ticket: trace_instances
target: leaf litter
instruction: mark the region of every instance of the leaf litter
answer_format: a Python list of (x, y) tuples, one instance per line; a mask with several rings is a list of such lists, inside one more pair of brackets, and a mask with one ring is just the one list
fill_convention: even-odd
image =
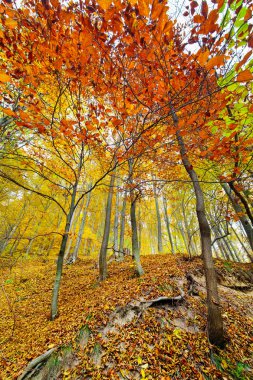
[[(0, 379), (15, 379), (22, 375), (28, 363), (49, 350), (70, 347), (72, 354), (67, 362), (53, 376), (58, 379), (196, 379), (252, 379), (252, 316), (250, 306), (252, 302), (252, 265), (246, 264), (226, 263), (217, 259), (216, 264), (223, 315), (228, 342), (224, 350), (217, 350), (209, 344), (206, 333), (206, 316), (205, 287), (201, 259), (187, 260), (185, 256), (153, 255), (143, 257), (144, 277), (135, 277), (130, 257), (121, 263), (114, 262), (109, 265), (109, 277), (105, 282), (99, 283), (95, 260), (89, 258), (77, 261), (74, 265), (65, 265), (59, 302), (59, 317), (54, 321), (49, 321), (49, 311), (55, 270), (52, 260), (46, 262), (36, 259), (21, 261), (11, 271), (7, 268), (2, 268), (2, 285), (0, 309), (2, 315), (0, 322), (1, 340), (0, 355)], [(183, 302), (164, 304), (149, 308), (150, 300), (179, 297), (183, 290), (184, 296)], [(194, 291), (189, 292), (189, 273), (194, 283)]]

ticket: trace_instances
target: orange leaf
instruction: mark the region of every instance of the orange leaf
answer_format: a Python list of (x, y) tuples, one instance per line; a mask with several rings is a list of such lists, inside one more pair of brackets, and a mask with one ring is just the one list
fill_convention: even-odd
[(219, 55), (221, 56), (217, 56), (212, 58), (208, 61), (206, 65), (206, 69), (208, 70), (214, 67), (215, 66), (220, 66), (224, 64), (225, 56), (226, 55)]
[(208, 133), (205, 131), (200, 131), (199, 134), (200, 137), (204, 139), (208, 137)]
[(244, 57), (236, 66), (236, 70), (238, 71), (241, 66), (245, 64), (250, 56), (251, 56), (252, 52), (253, 51), (249, 51)]
[(50, 0), (50, 1), (54, 8), (57, 8), (59, 5), (59, 1), (57, 0)]
[(106, 11), (110, 6), (112, 3), (112, 1), (110, 0), (98, 0), (98, 2), (101, 7), (102, 8)]
[(16, 116), (15, 112), (9, 108), (4, 109), (2, 110), (6, 115), (11, 116)]
[(249, 69), (245, 70), (239, 73), (236, 80), (239, 82), (249, 81), (253, 79), (253, 76)]
[(206, 1), (202, 1), (201, 9), (201, 13), (204, 17), (205, 19), (207, 18), (208, 10), (208, 5)]
[(140, 0), (138, 1), (140, 14), (147, 17), (149, 16), (150, 9), (149, 8), (149, 1), (147, 0)]
[(251, 9), (247, 9), (247, 11), (244, 17), (244, 21), (246, 22), (247, 21), (252, 17), (252, 13)]
[(200, 23), (204, 22), (205, 19), (204, 16), (200, 15), (195, 15), (193, 19), (194, 22), (196, 23)]
[(204, 66), (205, 65), (210, 54), (209, 50), (208, 50), (204, 52), (202, 52), (200, 53), (197, 59), (198, 59), (199, 64), (202, 66)]
[(16, 27), (18, 24), (16, 20), (9, 18), (5, 20), (5, 26), (9, 28), (9, 29), (13, 29), (16, 28)]
[(4, 72), (0, 72), (0, 81), (4, 83), (5, 83), (9, 81), (10, 81), (11, 77), (5, 73)]

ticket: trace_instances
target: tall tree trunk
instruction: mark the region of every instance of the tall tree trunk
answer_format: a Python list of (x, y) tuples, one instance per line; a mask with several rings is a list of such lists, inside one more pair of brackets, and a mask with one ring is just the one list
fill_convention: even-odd
[(120, 228), (120, 243), (119, 247), (120, 255), (122, 256), (123, 251), (124, 247), (124, 243), (125, 227), (125, 223), (126, 209), (127, 191), (126, 189), (124, 193), (122, 208), (121, 211)]
[[(42, 217), (37, 225), (35, 229), (34, 235), (33, 235), (34, 237), (30, 239), (29, 243), (26, 250), (26, 256), (29, 256), (30, 250), (31, 252), (32, 245), (34, 240), (37, 235), (37, 233), (41, 224), (43, 220), (43, 217)], [(50, 202), (48, 202), (44, 208), (43, 212), (45, 213), (48, 209), (50, 206)]]
[(252, 250), (253, 250), (253, 229), (248, 218), (244, 215), (243, 210), (239, 203), (238, 204), (235, 198), (231, 192), (231, 190), (227, 184), (225, 183), (221, 183), (221, 185), (228, 197), (234, 209), (234, 210), (238, 216), (241, 223), (246, 234), (250, 245)]
[[(86, 220), (89, 206), (91, 195), (91, 190), (87, 195), (86, 203), (84, 208), (81, 222), (75, 246), (73, 253), (69, 259), (68, 258), (68, 262), (74, 263), (76, 261), (78, 254), (84, 230)], [(90, 189), (90, 186), (89, 187)]]
[[(155, 202), (156, 207), (157, 225), (157, 237), (158, 247), (158, 251), (160, 254), (163, 250), (162, 241), (162, 228), (160, 212), (159, 207), (159, 201), (157, 193), (157, 191), (156, 187), (155, 182), (153, 182), (153, 187)], [(154, 180), (154, 176), (152, 176), (153, 180)]]
[(51, 311), (51, 320), (53, 320), (57, 317), (58, 313), (58, 301), (60, 285), (62, 274), (63, 265), (65, 252), (70, 230), (71, 222), (72, 219), (74, 214), (75, 208), (75, 203), (77, 188), (77, 182), (76, 182), (73, 188), (73, 192), (71, 198), (71, 202), (68, 214), (67, 215), (65, 227), (64, 232), (62, 239), (57, 261), (56, 273), (53, 290), (52, 294)]
[[(240, 260), (238, 256), (236, 251), (235, 250), (234, 246), (233, 246), (231, 241), (225, 237), (224, 238), (224, 242), (227, 247), (229, 252), (231, 256), (236, 263), (236, 261), (240, 262)], [(225, 232), (224, 230), (221, 226), (219, 227), (218, 228), (220, 235), (225, 234)]]
[[(51, 251), (53, 248), (55, 240), (55, 236), (54, 234), (53, 238), (52, 238), (50, 243), (49, 246), (47, 253), (47, 257), (49, 256)], [(59, 226), (60, 227), (63, 217), (62, 211), (61, 210), (58, 216), (58, 219), (56, 228), (58, 231)]]
[(1, 245), (0, 250), (1, 250), (0, 255), (5, 251), (5, 249), (9, 243), (12, 239), (21, 222), (24, 215), (25, 210), (26, 206), (26, 201), (25, 201), (19, 214), (15, 224), (16, 225), (12, 226), (9, 232), (7, 237), (6, 237)]
[(222, 239), (218, 239), (220, 236), (219, 232), (216, 226), (214, 226), (213, 229), (214, 234), (216, 239), (217, 239), (216, 242), (222, 255), (225, 261), (226, 260), (230, 260), (229, 253), (228, 254), (227, 250), (222, 241)]
[(117, 190), (116, 191), (116, 197), (115, 208), (114, 225), (113, 229), (114, 231), (114, 235), (113, 250), (116, 257), (120, 256), (119, 255), (119, 195), (120, 195), (117, 187), (118, 183), (116, 185)]
[(139, 240), (138, 238), (139, 242), (139, 249), (141, 255), (141, 250), (142, 244), (141, 246), (142, 234), (142, 226), (141, 213), (141, 209), (139, 206), (138, 211), (138, 232)]
[(167, 201), (165, 197), (163, 197), (164, 214), (164, 218), (166, 226), (169, 239), (171, 248), (172, 255), (173, 254), (175, 253), (174, 248), (173, 240), (172, 237), (170, 228), (170, 224), (168, 216), (167, 207)]
[(251, 262), (253, 262), (253, 257), (248, 250), (240, 237), (236, 230), (233, 226), (232, 223), (229, 222), (229, 224), (237, 239), (241, 245), (248, 257)]
[(183, 201), (181, 204), (181, 205), (183, 217), (184, 225), (187, 236), (188, 243), (187, 245), (190, 257), (192, 257), (194, 254), (196, 257), (197, 253), (193, 244), (192, 243), (192, 237), (190, 229), (187, 218), (185, 210), (185, 205)]
[(199, 225), (203, 260), (206, 280), (208, 316), (208, 336), (211, 343), (218, 346), (224, 346), (224, 337), (223, 324), (220, 305), (216, 275), (212, 256), (211, 243), (211, 230), (206, 216), (205, 209), (204, 196), (199, 181), (198, 177), (188, 157), (183, 139), (178, 128), (178, 118), (173, 108), (172, 109), (172, 115), (174, 124), (177, 130), (176, 132), (176, 136), (183, 164), (193, 184), (196, 200), (196, 211)]
[(128, 160), (129, 169), (129, 173), (130, 195), (131, 202), (130, 211), (131, 228), (132, 232), (132, 254), (134, 258), (135, 262), (136, 271), (138, 275), (138, 276), (142, 276), (144, 273), (141, 263), (140, 258), (140, 253), (138, 241), (137, 223), (136, 218), (136, 205), (137, 197), (132, 188), (133, 182), (133, 166), (134, 162), (133, 158)]
[(77, 209), (74, 210), (70, 224), (70, 229), (69, 231), (70, 235), (68, 238), (68, 239), (65, 251), (64, 258), (65, 262), (68, 262), (70, 257), (71, 255), (72, 257), (71, 251), (73, 240), (73, 236), (75, 233), (79, 218), (83, 205), (82, 203), (82, 206)]
[(107, 251), (109, 239), (110, 230), (111, 218), (112, 202), (113, 194), (113, 190), (115, 179), (115, 171), (111, 176), (110, 183), (110, 187), (109, 189), (107, 201), (106, 208), (105, 220), (103, 237), (99, 255), (99, 275), (100, 281), (102, 281), (106, 279), (107, 275)]
[(80, 175), (83, 163), (84, 146), (82, 143), (82, 147), (79, 159), (78, 169), (75, 177), (76, 177), (75, 184), (74, 182), (71, 198), (69, 210), (66, 216), (66, 222), (64, 232), (62, 239), (57, 261), (55, 279), (52, 293), (51, 312), (51, 320), (53, 320), (57, 317), (58, 313), (58, 301), (61, 279), (65, 253), (66, 247), (68, 240), (71, 223), (75, 210), (76, 206), (75, 204), (77, 192), (78, 182), (79, 184)]

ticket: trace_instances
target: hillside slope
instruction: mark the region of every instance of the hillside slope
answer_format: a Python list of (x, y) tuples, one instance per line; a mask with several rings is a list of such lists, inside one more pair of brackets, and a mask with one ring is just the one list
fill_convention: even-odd
[[(221, 379), (249, 379), (253, 377), (252, 346), (252, 282), (253, 272), (251, 264), (234, 264), (220, 261), (216, 262), (223, 315), (227, 336), (227, 344), (224, 350), (217, 350), (208, 343), (206, 332), (206, 314), (205, 291), (202, 263), (200, 259), (189, 261), (183, 256), (153, 255), (142, 258), (145, 275), (141, 278), (134, 277), (134, 267), (130, 257), (121, 263), (114, 262), (109, 265), (109, 278), (103, 283), (99, 283), (97, 278), (98, 272), (95, 261), (91, 259), (79, 260), (73, 265), (65, 266), (60, 296), (60, 315), (54, 322), (48, 321), (52, 286), (55, 271), (53, 262), (45, 262), (37, 260), (21, 261), (11, 271), (2, 261), (2, 287), (0, 303), (1, 318), (0, 323), (1, 338), (0, 375), (1, 379), (58, 379)], [(26, 371), (27, 364), (42, 354), (44, 356), (32, 362)]]

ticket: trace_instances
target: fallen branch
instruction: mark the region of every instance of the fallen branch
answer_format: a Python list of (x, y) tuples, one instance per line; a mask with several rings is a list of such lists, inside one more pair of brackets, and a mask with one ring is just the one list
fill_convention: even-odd
[(36, 358), (30, 362), (27, 366), (25, 370), (18, 378), (18, 380), (22, 380), (26, 378), (26, 377), (29, 373), (30, 372), (34, 370), (51, 356), (52, 353), (58, 349), (56, 348), (52, 348)]
[(157, 307), (167, 305), (173, 306), (174, 305), (180, 303), (184, 301), (184, 296), (185, 296), (184, 292), (180, 289), (180, 296), (172, 297), (159, 297), (155, 299), (152, 300), (142, 301), (141, 304), (146, 304), (148, 308), (149, 307)]

